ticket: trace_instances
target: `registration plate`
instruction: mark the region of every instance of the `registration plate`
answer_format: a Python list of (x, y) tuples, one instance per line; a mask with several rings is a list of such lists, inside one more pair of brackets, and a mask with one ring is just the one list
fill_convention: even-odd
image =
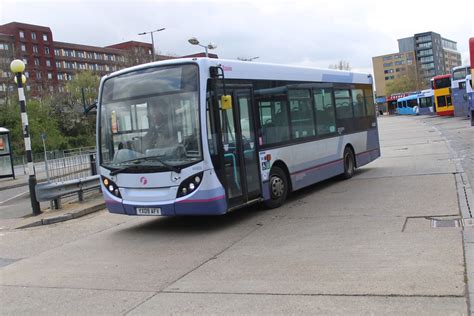
[(137, 215), (153, 216), (157, 215), (161, 215), (161, 208), (136, 208), (136, 211)]

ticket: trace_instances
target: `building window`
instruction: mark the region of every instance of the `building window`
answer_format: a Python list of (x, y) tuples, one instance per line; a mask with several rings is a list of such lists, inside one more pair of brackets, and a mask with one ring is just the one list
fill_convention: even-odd
[(37, 39), (36, 34), (35, 32), (31, 32), (31, 36), (32, 40), (36, 40)]
[(5, 43), (0, 43), (0, 50), (9, 50), (9, 45)]
[(89, 59), (93, 59), (94, 57), (92, 52), (87, 52), (87, 58)]
[(49, 59), (46, 60), (46, 65), (47, 67), (51, 67), (51, 60)]
[(26, 51), (26, 45), (25, 44), (21, 44), (21, 51), (24, 52)]
[(36, 79), (41, 79), (42, 77), (41, 72), (36, 72)]
[(29, 72), (27, 70), (24, 74), (26, 78), (27, 78), (31, 77), (29, 76)]
[(22, 59), (25, 65), (27, 65), (27, 58), (24, 58)]
[(20, 38), (24, 38), (25, 36), (25, 35), (24, 31), (19, 31), (19, 34)]
[(50, 55), (50, 51), (49, 47), (45, 47), (45, 53), (46, 55)]
[(52, 73), (48, 72), (47, 74), (47, 78), (50, 80), (52, 80)]
[(37, 45), (33, 45), (33, 51), (34, 53), (38, 53), (38, 46)]
[(40, 62), (39, 58), (35, 58), (34, 60), (34, 64), (37, 66), (41, 65), (40, 64)]
[(43, 34), (43, 41), (46, 41), (47, 43), (48, 39), (48, 35), (47, 34)]
[(389, 67), (393, 66), (393, 62), (389, 62), (391, 63), (384, 63), (383, 66), (385, 67)]

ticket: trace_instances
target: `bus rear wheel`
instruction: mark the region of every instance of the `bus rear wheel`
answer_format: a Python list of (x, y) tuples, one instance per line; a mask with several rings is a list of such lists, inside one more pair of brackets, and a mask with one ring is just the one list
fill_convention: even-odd
[(347, 147), (346, 147), (344, 151), (343, 158), (344, 169), (344, 173), (342, 175), (343, 179), (351, 179), (355, 172), (355, 159), (354, 154), (351, 148)]
[(271, 209), (279, 207), (284, 203), (287, 197), (289, 185), (288, 184), (288, 179), (285, 172), (278, 166), (274, 166), (271, 170), (270, 175), (270, 179), (269, 183), (270, 189), (270, 199), (264, 201), (264, 204), (266, 207)]

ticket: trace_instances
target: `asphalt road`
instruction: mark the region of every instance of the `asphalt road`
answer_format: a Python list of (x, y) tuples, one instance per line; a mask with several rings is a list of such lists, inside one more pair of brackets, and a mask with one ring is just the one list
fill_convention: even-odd
[(460, 217), (454, 175), (456, 170), (445, 138), (429, 125), (420, 123), (419, 118), (405, 117), (381, 117), (379, 121), (383, 157), (359, 170), (354, 178), (344, 181), (333, 179), (294, 193), (283, 207), (273, 210), (251, 207), (218, 217), (149, 218), (114, 215), (103, 211), (75, 220), (48, 226), (19, 230), (0, 230), (0, 298), (2, 314), (128, 314), (132, 315), (159, 314), (405, 314), (427, 315), (467, 314), (467, 299), (462, 232), (456, 227), (432, 228), (432, 219), (447, 220)]

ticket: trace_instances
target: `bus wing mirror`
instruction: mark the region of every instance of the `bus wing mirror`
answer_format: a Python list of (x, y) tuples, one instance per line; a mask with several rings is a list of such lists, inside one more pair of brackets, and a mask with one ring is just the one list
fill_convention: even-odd
[(222, 110), (225, 110), (232, 109), (232, 99), (230, 95), (225, 95), (221, 96), (221, 106)]

